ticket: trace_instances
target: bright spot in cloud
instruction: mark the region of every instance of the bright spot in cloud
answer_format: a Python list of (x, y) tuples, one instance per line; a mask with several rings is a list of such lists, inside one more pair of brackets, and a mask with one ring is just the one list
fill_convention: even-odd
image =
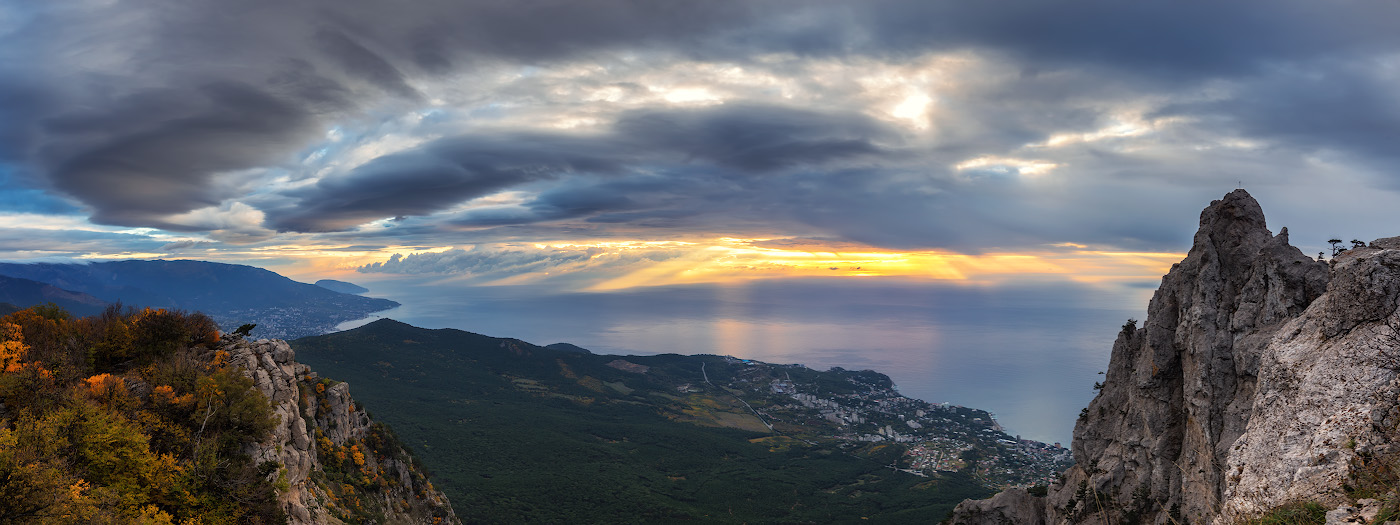
[(910, 120), (917, 129), (926, 129), (928, 126), (927, 120), (928, 114), (928, 109), (933, 99), (923, 94), (916, 94), (905, 99), (896, 106), (891, 112), (892, 115), (898, 118)]
[(705, 88), (680, 88), (676, 89), (667, 90), (664, 96), (665, 100), (675, 104), (715, 104), (723, 102), (722, 98), (716, 95)]
[(28, 213), (0, 213), (0, 229), (70, 230), (97, 232), (120, 232), (117, 228), (99, 226), (91, 223), (84, 217), (67, 215), (51, 215)]
[(1121, 117), (1117, 123), (1091, 132), (1083, 133), (1067, 133), (1055, 134), (1042, 143), (1028, 145), (1031, 147), (1060, 147), (1073, 144), (1099, 142), (1105, 140), (1135, 137), (1143, 136), (1160, 130), (1170, 125), (1185, 122), (1186, 119), (1175, 117), (1166, 117), (1148, 120), (1136, 115), (1126, 115)]
[(981, 169), (1010, 172), (1026, 176), (1038, 176), (1046, 174), (1058, 167), (1060, 164), (1041, 160), (1032, 160), (992, 156), (982, 156), (956, 164), (954, 168), (959, 171), (964, 171), (976, 169)]
[(212, 230), (235, 229), (259, 230), (264, 220), (264, 212), (241, 202), (236, 201), (217, 206), (205, 207), (181, 214), (167, 217), (166, 220), (171, 223), (189, 227)]

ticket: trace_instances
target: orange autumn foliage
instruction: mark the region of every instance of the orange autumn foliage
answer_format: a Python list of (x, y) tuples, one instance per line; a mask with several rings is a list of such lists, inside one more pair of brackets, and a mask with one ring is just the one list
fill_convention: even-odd
[(350, 449), (353, 460), (356, 466), (365, 466), (365, 457), (363, 453), (359, 450), (358, 445), (351, 445)]
[(84, 380), (88, 390), (89, 395), (95, 399), (107, 399), (117, 395), (125, 394), (126, 390), (125, 381), (121, 378), (104, 373), (92, 376)]
[(192, 404), (194, 400), (194, 394), (187, 394), (180, 396), (176, 395), (173, 387), (166, 385), (161, 385), (156, 387), (152, 390), (151, 397), (154, 402), (165, 405), (188, 406)]
[(0, 371), (10, 372), (18, 370), (29, 348), (24, 342), (21, 327), (15, 323), (7, 322), (0, 322)]

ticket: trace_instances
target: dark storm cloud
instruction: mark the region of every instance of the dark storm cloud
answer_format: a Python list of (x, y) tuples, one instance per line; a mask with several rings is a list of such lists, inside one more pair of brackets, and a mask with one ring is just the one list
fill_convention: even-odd
[(680, 4), (620, 0), (583, 3), (560, 1), (384, 4), (380, 2), (307, 0), (299, 2), (187, 2), (173, 7), (124, 2), (89, 7), (49, 5), (23, 8), (27, 23), (1, 36), (0, 58), (22, 67), (0, 76), (0, 161), (20, 166), (46, 181), (38, 185), (73, 196), (91, 208), (93, 221), (123, 225), (167, 227), (160, 217), (212, 205), (241, 194), (218, 183), (220, 173), (278, 165), (309, 143), (326, 123), (389, 99), (408, 103), (422, 98), (410, 74), (450, 72), (455, 65), (491, 57), (547, 61), (604, 48), (648, 42), (660, 45), (695, 39), (741, 22), (752, 10), (746, 2), (726, 1)]
[(324, 28), (317, 31), (315, 37), (319, 47), (348, 73), (360, 77), (390, 93), (413, 101), (421, 98), (421, 94), (409, 85), (403, 74), (385, 59), (338, 30)]
[[(69, 140), (48, 146), (41, 154), (55, 160), (49, 178), (55, 187), (95, 208), (93, 221), (122, 225), (139, 226), (157, 224), (160, 216), (215, 205), (228, 195), (214, 184), (213, 174), (247, 168), (251, 160), (268, 157), (269, 152), (288, 149), (287, 143), (306, 133), (310, 118), (301, 108), (240, 83), (229, 82), (205, 85), (198, 92), (200, 98), (158, 103), (153, 98), (181, 98), (182, 92), (148, 93), (113, 102), (113, 109), (103, 113), (61, 115), (48, 123), (51, 135)], [(94, 130), (129, 127), (131, 130), (91, 140), (86, 137)], [(115, 119), (123, 122), (103, 127), (103, 123)], [(164, 113), (152, 110), (151, 106), (171, 110)]]
[(1330, 61), (1306, 70), (1281, 68), (1241, 80), (1238, 89), (1248, 95), (1226, 100), (1178, 105), (1162, 109), (1162, 115), (1197, 116), (1241, 136), (1267, 140), (1282, 148), (1301, 151), (1338, 151), (1353, 159), (1373, 163), (1384, 171), (1395, 172), (1400, 163), (1400, 98), (1396, 95), (1400, 82), (1400, 74), (1387, 71), (1385, 65), (1367, 61), (1350, 62)]
[(750, 25), (781, 6), (760, 4), (739, 0), (722, 0), (699, 2), (654, 2), (646, 0), (607, 0), (588, 2), (549, 0), (526, 3), (503, 1), (472, 2), (450, 15), (456, 26), (440, 21), (419, 26), (453, 47), (484, 54), (527, 60), (551, 60), (575, 55), (597, 49), (621, 46), (642, 49), (653, 46), (668, 47), (697, 43), (715, 34)]
[[(272, 221), (279, 230), (313, 232), (344, 230), (382, 218), (427, 215), (471, 199), (527, 183), (567, 176), (620, 177), (653, 167), (670, 171), (669, 166), (693, 161), (725, 168), (707, 173), (760, 174), (796, 165), (818, 165), (885, 152), (871, 138), (892, 134), (870, 118), (855, 114), (818, 112), (775, 106), (746, 105), (738, 107), (719, 106), (685, 110), (649, 110), (630, 113), (610, 132), (592, 136), (529, 134), (510, 136), (471, 135), (436, 141), (416, 149), (380, 157), (342, 176), (325, 177), (313, 187), (296, 191), (297, 205), (273, 212)], [(629, 210), (641, 206), (622, 192), (648, 192), (631, 178), (624, 187), (590, 186), (585, 182), (550, 189), (523, 207), (482, 208), (462, 214), (452, 223), (467, 226), (523, 224)], [(673, 193), (689, 185), (681, 176), (662, 181), (650, 180), (664, 192)]]
[[(574, 61), (664, 67), (683, 59), (729, 61), (762, 71), (762, 55), (890, 61), (940, 52), (965, 52), (1021, 72), (1019, 79), (947, 79), (955, 86), (980, 80), (975, 93), (939, 93), (935, 142), (913, 146), (840, 95), (776, 106), (737, 98), (703, 110), (641, 109), (602, 115), (616, 125), (597, 137), (481, 131), (383, 157), (289, 194), (250, 199), (279, 231), (340, 231), (377, 219), (438, 213), (472, 198), (530, 183), (540, 194), (524, 205), (466, 212), (448, 226), (520, 226), (550, 222), (667, 227), (734, 226), (765, 222), (814, 228), (846, 238), (892, 245), (1024, 245), (1075, 231), (1103, 240), (1131, 237), (1092, 209), (1125, 193), (1169, 186), (1170, 174), (1126, 190), (1106, 182), (1141, 176), (1147, 157), (1092, 151), (1074, 160), (1078, 179), (1054, 199), (993, 169), (953, 174), (946, 166), (980, 155), (1002, 155), (1062, 131), (1087, 132), (1110, 125), (1113, 115), (1094, 101), (1123, 101), (1141, 93), (1168, 100), (1203, 91), (1218, 80), (1235, 89), (1209, 102), (1179, 102), (1158, 113), (1220, 124), (1221, 130), (1277, 148), (1342, 152), (1350, 162), (1381, 168), (1400, 168), (1393, 146), (1400, 126), (1393, 72), (1374, 61), (1400, 48), (1400, 4), (1368, 2), (1175, 3), (1157, 2), (1028, 2), (1013, 7), (985, 2), (878, 0), (856, 2), (569, 0), (387, 3), (367, 0), (209, 1), (163, 5), (135, 2), (23, 6), (19, 25), (0, 30), (0, 157), (31, 191), (50, 191), (83, 203), (95, 222), (193, 231), (204, 227), (170, 224), (169, 216), (248, 197), (255, 183), (239, 173), (273, 167), (297, 169), (295, 156), (337, 125), (353, 126), (420, 108), (444, 83), (487, 101), (497, 93), (472, 93), (471, 73), (482, 67), (552, 68)], [(1215, 170), (1201, 157), (1173, 161), (1194, 170)], [(1171, 236), (1162, 232), (1128, 242), (1154, 243)], [(620, 185), (662, 180), (650, 189)]]
[(281, 231), (332, 231), (348, 229), (377, 219), (429, 214), (462, 202), (515, 185), (538, 180), (555, 178), (570, 173), (607, 173), (622, 170), (624, 158), (608, 150), (606, 141), (557, 135), (519, 135), (515, 136), (473, 136), (439, 140), (417, 149), (380, 157), (343, 175), (323, 178), (314, 186), (294, 193), (300, 200), (294, 207), (274, 211), (271, 221)]
[(54, 98), (45, 93), (41, 85), (24, 80), (24, 74), (15, 70), (0, 69), (0, 162), (20, 163), (34, 141), (34, 128), (39, 120), (52, 110)]
[(746, 172), (763, 172), (800, 164), (820, 164), (824, 161), (884, 153), (874, 140), (894, 135), (884, 126), (859, 113), (827, 113), (786, 107), (749, 104), (726, 105), (687, 111), (665, 110), (642, 110), (623, 115), (616, 124), (616, 132), (644, 146), (678, 152), (692, 159), (697, 159)]
[(1116, 2), (1108, 1), (1064, 2), (1034, 1), (1010, 6), (984, 2), (933, 2), (902, 0), (874, 0), (856, 12), (863, 17), (873, 46), (891, 50), (958, 47), (1002, 50), (1022, 58), (1030, 69), (1039, 65), (1096, 64), (1125, 72), (1144, 72), (1176, 75), (1199, 76), (1228, 76), (1280, 61), (1308, 60), (1326, 56), (1394, 50), (1399, 39), (1392, 22), (1400, 17), (1400, 4), (1352, 1), (1318, 3), (1304, 0), (1288, 0), (1261, 4), (1250, 2)]

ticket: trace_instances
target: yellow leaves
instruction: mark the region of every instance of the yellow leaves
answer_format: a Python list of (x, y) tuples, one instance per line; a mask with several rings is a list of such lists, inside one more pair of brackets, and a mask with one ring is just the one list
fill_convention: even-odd
[(24, 343), (22, 330), (19, 325), (8, 322), (0, 322), (0, 370), (7, 372), (18, 371), (22, 366), (22, 360), (29, 347)]
[(140, 525), (173, 525), (173, 517), (168, 513), (153, 505), (147, 505), (142, 509), (135, 522)]
[(85, 494), (91, 487), (90, 483), (84, 480), (80, 479), (75, 483), (71, 484), (68, 488), (67, 497), (73, 500), (81, 500)]
[(325, 384), (323, 383), (319, 383), (319, 381), (316, 385), (316, 390), (317, 394), (323, 394), (325, 391)]
[(223, 397), (225, 393), (218, 382), (208, 377), (198, 379), (197, 390), (198, 397), (202, 400), (211, 401), (214, 399)]
[(177, 485), (178, 481), (185, 472), (186, 468), (175, 455), (169, 453), (157, 454), (153, 463), (153, 477), (157, 485), (163, 487), (173, 487)]
[(365, 466), (365, 457), (363, 453), (359, 450), (358, 445), (351, 445), (350, 449), (352, 458), (356, 466)]
[(214, 369), (224, 368), (228, 365), (229, 361), (228, 362), (229, 353), (221, 349), (215, 352), (213, 361), (210, 366)]

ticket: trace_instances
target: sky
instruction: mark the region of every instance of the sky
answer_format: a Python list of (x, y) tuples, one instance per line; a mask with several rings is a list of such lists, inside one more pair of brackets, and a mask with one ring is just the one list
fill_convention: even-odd
[[(1274, 230), (1287, 225), (1294, 244), (1310, 254), (1325, 250), (1329, 238), (1368, 240), (1400, 234), (1400, 30), (1400, 3), (1365, 1), (1196, 2), (855, 0), (431, 0), (404, 2), (357, 0), (68, 0), (49, 2), (0, 0), (0, 260), (41, 261), (184, 258), (256, 265), (302, 280), (430, 283), (445, 290), (492, 287), (494, 298), (525, 290), (656, 298), (646, 291), (785, 282), (887, 287), (892, 283), (987, 291), (1075, 287), (1142, 305), (1164, 272), (1187, 251), (1201, 208), (1240, 186), (1259, 199)], [(1115, 312), (1103, 335), (1111, 338), (1121, 320)]]
[(297, 275), (437, 274), (497, 285), (550, 283), (578, 291), (786, 277), (896, 276), (990, 284), (1027, 277), (1093, 283), (1153, 280), (1186, 250), (1200, 208), (1236, 187), (1246, 187), (1309, 254), (1331, 237), (1371, 239), (1388, 235), (1400, 193), (1400, 34), (1392, 29), (1400, 8), (1395, 2), (1148, 2), (752, 1), (549, 0), (384, 2), (357, 0), (147, 2), (129, 0), (5, 1), (0, 12), (0, 259), (192, 258), (254, 264)]

